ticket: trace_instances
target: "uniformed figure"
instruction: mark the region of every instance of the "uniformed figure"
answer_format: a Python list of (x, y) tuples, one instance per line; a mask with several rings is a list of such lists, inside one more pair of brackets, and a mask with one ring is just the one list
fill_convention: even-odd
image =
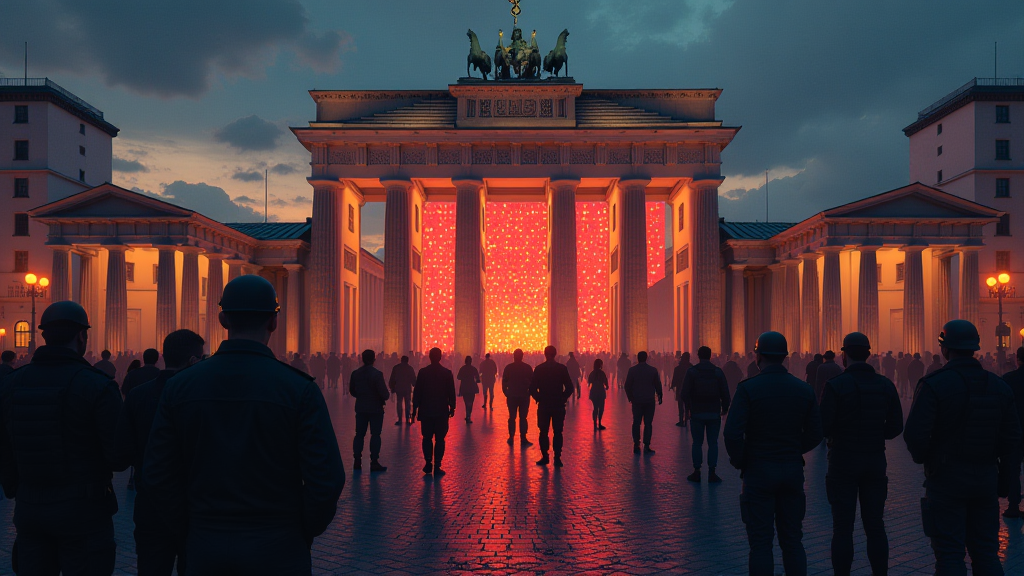
[(493, 409), (494, 394), (497, 372), (497, 366), (489, 353), (487, 353), (484, 359), (480, 364), (480, 374), (483, 399), (483, 407)]
[(660, 405), (663, 400), (663, 391), (659, 373), (657, 369), (647, 363), (648, 355), (644, 350), (637, 353), (638, 363), (628, 369), (623, 388), (631, 405), (632, 413), (632, 426), (633, 452), (637, 454), (641, 453), (640, 445), (641, 439), (641, 422), (643, 426), (643, 449), (644, 453), (654, 454), (654, 450), (650, 446), (653, 433), (653, 421), (656, 407), (655, 398)]
[(940, 353), (948, 362), (943, 368), (919, 380), (903, 436), (914, 462), (924, 464), (926, 497), (922, 501), (922, 523), (925, 534), (930, 537), (936, 560), (935, 574), (965, 574), (965, 548), (970, 555), (974, 575), (1003, 575), (999, 557), (999, 497), (1009, 493), (1009, 477), (1021, 461), (1021, 429), (1011, 389), (1001, 378), (984, 370), (974, 354), (980, 347), (980, 337), (975, 326), (966, 320), (953, 320), (945, 324), (939, 336)]
[(508, 422), (508, 429), (509, 433), (508, 444), (513, 446), (516, 427), (516, 419), (518, 414), (521, 446), (526, 447), (531, 446), (532, 442), (527, 439), (528, 424), (527, 420), (530, 406), (530, 388), (533, 376), (533, 370), (531, 366), (523, 362), (524, 352), (520, 349), (516, 349), (513, 353), (513, 362), (505, 366), (502, 377), (502, 391), (506, 397), (509, 415)]
[(823, 361), (815, 370), (814, 390), (816, 397), (820, 402), (826, 382), (831, 379), (843, 373), (844, 369), (835, 361), (836, 355), (834, 351), (828, 349), (823, 356)]
[(537, 411), (540, 447), (543, 457), (536, 463), (541, 466), (545, 466), (550, 462), (548, 432), (552, 432), (552, 446), (554, 454), (554, 467), (562, 467), (563, 430), (566, 411), (565, 406), (569, 398), (573, 396), (575, 388), (567, 368), (555, 360), (557, 353), (555, 346), (547, 346), (544, 351), (546, 360), (534, 369), (529, 393), (538, 403)]
[(456, 393), (453, 374), (450, 370), (440, 364), (442, 353), (440, 349), (435, 347), (429, 351), (430, 364), (419, 371), (413, 394), (413, 410), (421, 425), (423, 455), (426, 463), (423, 469), (424, 474), (431, 474), (435, 477), (442, 477), (446, 472), (441, 468), (446, 446), (446, 436), (449, 429), (449, 419), (455, 416), (456, 404)]
[(223, 289), (219, 322), (228, 332), (215, 355), (173, 376), (165, 386), (145, 453), (143, 479), (151, 488), (170, 530), (178, 537), (185, 537), (189, 574), (310, 574), (311, 568), (310, 545), (331, 523), (346, 478), (335, 434), (322, 393), (313, 378), (277, 360), (267, 344), (278, 325), (277, 293), (265, 278), (246, 274), (230, 281)]
[(874, 575), (887, 574), (889, 550), (883, 519), (888, 484), (885, 441), (895, 438), (903, 431), (903, 414), (898, 392), (892, 381), (878, 373), (866, 362), (870, 355), (870, 342), (864, 334), (855, 331), (844, 338), (842, 350), (843, 373), (825, 382), (820, 406), (823, 433), (828, 440), (828, 472), (826, 478), (826, 492), (833, 513), (832, 563), (835, 576), (850, 575), (854, 555), (853, 532), (858, 499), (867, 543), (867, 555)]
[(363, 366), (353, 371), (349, 380), (350, 394), (355, 398), (356, 428), (353, 444), (354, 470), (362, 470), (361, 458), (367, 427), (371, 434), (370, 442), (371, 472), (383, 472), (388, 469), (380, 464), (381, 435), (386, 402), (390, 398), (390, 393), (385, 383), (383, 373), (373, 366), (376, 358), (373, 350), (362, 351)]
[(158, 502), (154, 501), (151, 491), (145, 483), (143, 473), (145, 451), (160, 397), (168, 380), (177, 373), (202, 359), (205, 342), (199, 335), (189, 330), (178, 330), (167, 335), (162, 343), (165, 369), (160, 371), (155, 379), (135, 386), (127, 395), (117, 425), (117, 446), (119, 458), (132, 464), (138, 475), (133, 517), (135, 525), (134, 535), (136, 544), (137, 568), (139, 576), (171, 576), (177, 558), (177, 571), (180, 576), (186, 573), (185, 541), (169, 531), (161, 516)]
[(802, 544), (802, 526), (806, 505), (802, 455), (817, 446), (822, 440), (820, 413), (812, 389), (807, 383), (789, 374), (782, 363), (788, 354), (786, 338), (778, 332), (765, 332), (757, 340), (754, 351), (759, 374), (742, 382), (737, 386), (724, 432), (725, 445), (733, 466), (740, 470), (743, 484), (740, 500), (741, 515), (746, 527), (750, 549), (749, 572), (752, 576), (770, 576), (774, 574), (773, 541), (776, 526), (786, 576), (805, 576), (807, 572), (806, 554)]
[(35, 351), (29, 364), (8, 374), (0, 384), (0, 477), (6, 497), (16, 499), (13, 521), (16, 531), (13, 557), (14, 571), (19, 574), (78, 574), (111, 575), (115, 566), (115, 542), (112, 516), (118, 509), (111, 482), (113, 470), (124, 470), (128, 463), (120, 464), (115, 449), (115, 429), (122, 400), (116, 383), (105, 373), (89, 365), (83, 358), (87, 345), (89, 323), (85, 309), (71, 301), (61, 301), (46, 307), (39, 324), (45, 344)]
[(401, 356), (401, 362), (392, 369), (389, 379), (389, 387), (396, 397), (397, 420), (394, 425), (402, 425), (403, 418), (407, 425), (413, 423), (411, 400), (412, 393), (416, 378), (416, 372), (410, 364), (408, 356)]
[[(1024, 425), (1024, 347), (1019, 347), (1016, 352), (1016, 361), (1018, 368), (1003, 375), (1003, 379), (1010, 387), (1013, 393), (1019, 421)], [(1021, 497), (1020, 466), (1014, 466), (1009, 478), (1008, 507), (1003, 516), (1007, 518), (1019, 518), (1022, 514), (1020, 507)]]

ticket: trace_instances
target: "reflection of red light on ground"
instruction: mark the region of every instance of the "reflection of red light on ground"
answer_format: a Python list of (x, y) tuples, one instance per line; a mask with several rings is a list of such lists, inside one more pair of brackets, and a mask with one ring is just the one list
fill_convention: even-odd
[(547, 204), (535, 202), (506, 203), (488, 202), (485, 209), (487, 250), (486, 259), (486, 348), (491, 351), (510, 351), (520, 347), (526, 352), (542, 350), (548, 343), (548, 313), (547, 250)]
[(665, 262), (666, 258), (665, 251), (665, 204), (661, 202), (646, 202), (647, 212), (647, 234), (648, 284), (649, 288), (665, 277)]
[(454, 348), (454, 273), (456, 206), (455, 202), (427, 202), (423, 208), (423, 234), (422, 238), (423, 258), (423, 338), (424, 350), (436, 346), (446, 353)]
[(578, 350), (583, 351), (601, 351), (610, 349), (610, 324), (608, 300), (608, 247), (609, 243), (608, 228), (608, 206), (606, 202), (578, 202), (576, 206), (577, 234), (578, 306)]

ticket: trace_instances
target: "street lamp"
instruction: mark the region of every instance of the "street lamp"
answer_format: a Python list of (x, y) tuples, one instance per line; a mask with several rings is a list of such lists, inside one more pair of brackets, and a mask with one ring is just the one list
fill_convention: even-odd
[[(35, 274), (29, 273), (25, 277), (25, 282), (30, 286), (31, 302), (31, 316), (30, 337), (28, 349), (29, 354), (35, 353), (36, 345), (36, 341), (35, 337), (37, 328), (36, 323), (36, 308), (35, 301), (37, 294), (37, 285), (41, 288), (45, 288), (49, 285), (49, 281), (46, 277), (38, 278)], [(43, 293), (39, 292), (38, 295), (41, 297)]]
[(1008, 285), (1010, 281), (1010, 275), (1006, 273), (1001, 273), (996, 276), (990, 277), (985, 281), (988, 287), (995, 292), (998, 300), (998, 325), (996, 326), (997, 348), (997, 359), (1000, 370), (1005, 366), (1006, 357), (1006, 350), (1009, 346), (1010, 328), (1003, 320), (1003, 308), (1002, 303), (1003, 299), (1006, 295)]

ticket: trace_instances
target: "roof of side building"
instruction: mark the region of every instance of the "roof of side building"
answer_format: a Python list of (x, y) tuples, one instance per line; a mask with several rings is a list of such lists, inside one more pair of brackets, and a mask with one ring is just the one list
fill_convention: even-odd
[(103, 112), (88, 103), (48, 78), (0, 78), (0, 101), (47, 101), (56, 105), (79, 118), (88, 122), (113, 137), (117, 136), (119, 129), (105, 120)]
[(1024, 101), (1024, 78), (975, 78), (953, 91), (918, 113), (918, 119), (903, 129), (905, 135), (909, 137), (957, 110), (972, 102), (979, 101)]

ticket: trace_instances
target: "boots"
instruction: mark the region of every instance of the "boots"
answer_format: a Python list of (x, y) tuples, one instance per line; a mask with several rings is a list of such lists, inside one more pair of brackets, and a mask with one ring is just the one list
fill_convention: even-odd
[(434, 466), (433, 471), (433, 476), (436, 477), (440, 477), (446, 474), (446, 473), (441, 467), (441, 465), (442, 464), (438, 463)]
[(548, 465), (550, 461), (547, 453), (543, 453), (542, 458), (538, 461), (535, 463), (539, 466), (546, 466)]
[(716, 474), (716, 467), (709, 467), (709, 471), (708, 482), (711, 483), (721, 483), (722, 479)]
[(510, 445), (510, 446), (514, 445), (514, 436), (510, 435), (507, 441), (508, 445)]
[(361, 460), (361, 456), (355, 456), (354, 459), (353, 470), (360, 470), (362, 469)]
[(1002, 515), (1005, 518), (1009, 518), (1013, 519), (1020, 518), (1022, 514), (1018, 506), (1008, 506), (1006, 510)]
[(383, 472), (387, 470), (387, 467), (383, 466), (379, 463), (378, 459), (375, 458), (371, 460), (370, 471), (373, 472)]
[(430, 475), (431, 474), (433, 470), (433, 466), (431, 462), (427, 462), (423, 468), (422, 470), (424, 474)]
[(524, 434), (522, 435), (521, 436), (521, 445), (524, 446), (531, 446), (534, 444), (528, 440), (525, 434)]
[(691, 482), (700, 483), (702, 479), (701, 476), (700, 468), (695, 468), (693, 473), (685, 478)]
[(636, 454), (640, 454), (641, 452), (640, 446), (639, 442), (634, 442), (633, 448), (633, 452)]
[(651, 446), (645, 444), (643, 452), (647, 454), (654, 454), (655, 452), (656, 451), (649, 447)]
[(563, 467), (563, 463), (559, 455), (556, 455), (554, 459), (554, 465), (557, 469)]

